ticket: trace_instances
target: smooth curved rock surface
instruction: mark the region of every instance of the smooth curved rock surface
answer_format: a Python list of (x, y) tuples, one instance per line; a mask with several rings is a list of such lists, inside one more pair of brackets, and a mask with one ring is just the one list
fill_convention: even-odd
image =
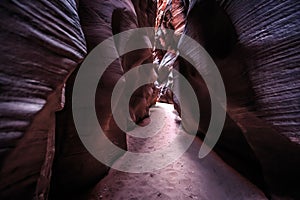
[[(0, 5), (1, 13), (1, 38), (3, 42), (1, 49), (1, 119), (1, 173), (0, 196), (4, 198), (47, 198), (52, 170), (53, 170), (52, 183), (52, 198), (55, 192), (62, 191), (66, 193), (77, 188), (86, 187), (98, 181), (106, 172), (108, 168), (97, 161), (87, 152), (78, 137), (73, 122), (71, 108), (71, 99), (72, 85), (77, 72), (73, 73), (67, 83), (66, 90), (66, 108), (55, 116), (55, 112), (62, 109), (64, 105), (64, 92), (66, 80), (74, 69), (80, 64), (88, 52), (92, 50), (97, 44), (116, 33), (133, 28), (148, 26), (153, 26), (155, 17), (155, 2), (151, 1), (120, 1), (104, 1), (90, 2), (84, 1), (50, 2), (46, 1), (34, 2), (2, 1)], [(110, 95), (113, 87), (126, 70), (144, 63), (152, 62), (152, 52), (148, 49), (135, 52), (134, 60), (131, 55), (125, 55), (110, 66), (100, 83), (100, 88), (97, 94), (96, 105), (99, 112), (99, 123), (105, 127), (110, 139), (126, 150), (125, 136), (117, 127), (111, 117), (110, 104)], [(134, 101), (131, 106), (135, 121), (148, 116), (149, 106), (155, 103), (156, 96), (153, 92), (153, 85), (149, 84), (137, 92), (133, 97)], [(52, 167), (54, 155), (54, 149), (56, 153), (55, 163)], [(79, 24), (78, 11), (81, 19)], [(104, 83), (105, 87), (101, 88)]]
[[(170, 163), (161, 169), (150, 172), (140, 173), (129, 173), (111, 169), (108, 175), (102, 180), (97, 185), (93, 190), (89, 199), (93, 200), (108, 199), (142, 199), (153, 200), (157, 199), (170, 200), (185, 200), (189, 199), (208, 200), (222, 200), (226, 199), (235, 200), (253, 200), (262, 200), (266, 199), (262, 192), (256, 187), (221, 160), (213, 151), (205, 158), (200, 160), (198, 157), (198, 152), (202, 143), (199, 138), (195, 138), (188, 149), (177, 160)], [(128, 148), (130, 152), (143, 153), (153, 153), (161, 150), (174, 142), (179, 137), (191, 136), (181, 129), (177, 114), (174, 111), (173, 105), (161, 103), (157, 103), (155, 107), (150, 108), (151, 116), (164, 119), (164, 124), (158, 123), (161, 127), (154, 135), (150, 128), (146, 134), (152, 135), (152, 138), (136, 138), (128, 135)], [(114, 167), (127, 166), (128, 161), (126, 155), (114, 163)], [(162, 164), (168, 155), (163, 153), (154, 161)], [(141, 168), (146, 166), (133, 165), (132, 168)]]
[[(65, 110), (58, 114), (59, 122), (57, 127), (59, 146), (56, 159), (53, 180), (52, 198), (58, 199), (63, 199), (72, 196), (76, 196), (75, 190), (80, 193), (98, 182), (107, 172), (109, 168), (94, 158), (85, 148), (82, 144), (78, 136), (73, 122), (71, 102), (72, 102), (72, 88), (76, 74), (75, 72), (67, 82), (67, 101)], [(79, 1), (79, 11), (80, 21), (86, 40), (88, 53), (92, 51), (95, 47), (106, 39), (122, 31), (138, 27), (135, 12), (133, 6), (130, 1), (85, 1)], [(99, 122), (105, 133), (112, 142), (122, 148), (126, 150), (126, 140), (125, 135), (117, 126), (112, 117), (111, 106), (111, 97), (114, 86), (124, 73), (121, 59), (117, 59), (108, 67), (100, 80), (96, 95), (95, 104)], [(118, 49), (114, 46), (110, 46), (106, 52), (113, 52), (117, 53)], [(137, 59), (144, 59), (140, 55)], [(115, 155), (116, 159), (121, 155)]]
[[(112, 35), (133, 28), (155, 26), (156, 2), (152, 0), (139, 0), (89, 1), (85, 0), (51, 1), (24, 1), (2, 0), (0, 4), (0, 36), (2, 44), (0, 48), (0, 193), (0, 199), (47, 199), (51, 179), (51, 198), (56, 199), (76, 198), (94, 186), (107, 172), (108, 168), (94, 159), (84, 147), (79, 139), (73, 123), (71, 103), (72, 86), (77, 73), (71, 74), (95, 46)], [(227, 0), (210, 1), (206, 0), (175, 0), (171, 1), (189, 7), (185, 32), (199, 42), (210, 54), (218, 66), (224, 80), (228, 98), (227, 117), (222, 135), (215, 149), (223, 159), (274, 198), (289, 197), (299, 198), (300, 160), (299, 134), (300, 128), (299, 116), (300, 74), (298, 64), (300, 60), (298, 53), (300, 44), (299, 17), (300, 2), (293, 0), (281, 1), (249, 1)], [(109, 138), (117, 145), (126, 149), (126, 136), (115, 124), (110, 109), (110, 95), (115, 84), (125, 72), (139, 65), (153, 62), (151, 49), (143, 49), (123, 55), (111, 65), (100, 82), (95, 103), (97, 108), (99, 121)], [(199, 135), (203, 138), (210, 118), (210, 101), (207, 89), (201, 78), (189, 64), (180, 59), (176, 65), (181, 73), (187, 77), (197, 93), (201, 112)], [(149, 115), (149, 106), (155, 104), (158, 90), (151, 83), (138, 89), (130, 100), (131, 120), (139, 122)], [(174, 6), (174, 21), (183, 14)], [(182, 21), (173, 25), (181, 31)], [(118, 40), (116, 45), (107, 50), (117, 51)], [(66, 100), (63, 97), (66, 83)], [(63, 108), (66, 101), (65, 107), (60, 113), (54, 114)], [(175, 105), (180, 112), (179, 104)], [(130, 80), (134, 85), (136, 80)], [(143, 42), (150, 42), (146, 38)]]
[(299, 118), (300, 104), (299, 100), (300, 90), (300, 74), (298, 65), (300, 58), (298, 53), (300, 49), (300, 43), (299, 14), (300, 2), (291, 0), (282, 2), (272, 1), (252, 1), (242, 5), (237, 1), (220, 1), (221, 6), (225, 9), (233, 23), (239, 38), (239, 43), (247, 54), (244, 56), (247, 64), (247, 72), (254, 95), (255, 112), (248, 115), (243, 116), (248, 122), (237, 117), (237, 121), (247, 125), (242, 125), (252, 134), (246, 137), (260, 161), (264, 172), (265, 179), (272, 192), (280, 194), (290, 195), (297, 199), (300, 197), (298, 181), (300, 177), (300, 149), (299, 134), (300, 123)]
[(239, 36), (239, 43), (249, 52), (247, 60), (250, 63), (248, 71), (253, 89), (255, 91), (256, 107), (259, 112), (259, 117), (266, 120), (270, 124), (277, 128), (280, 132), (291, 140), (300, 144), (299, 136), (300, 128), (299, 114), (300, 110), (298, 98), (300, 98), (300, 73), (298, 65), (300, 59), (298, 55), (300, 47), (299, 12), (300, 2), (291, 0), (282, 2), (272, 1), (254, 1), (242, 6), (236, 1), (233, 0), (229, 1), (220, 1), (221, 5), (229, 15)]
[[(96, 184), (107, 172), (108, 168), (90, 155), (82, 144), (77, 134), (73, 121), (71, 103), (72, 88), (76, 74), (75, 72), (68, 81), (66, 90), (67, 96), (67, 101), (65, 110), (58, 114), (59, 122), (57, 126), (59, 141), (54, 173), (53, 178), (53, 183), (52, 198), (59, 199), (69, 198), (71, 196), (75, 197), (77, 194), (74, 190), (81, 192)], [(138, 21), (137, 14), (145, 14), (144, 10), (134, 11), (134, 5), (140, 6), (145, 4), (137, 1), (133, 4), (129, 1), (92, 1), (81, 0), (79, 3), (79, 13), (81, 25), (86, 39), (88, 53), (92, 51), (96, 46), (108, 38), (114, 35), (127, 30), (145, 26), (151, 18), (151, 16), (145, 21)], [(117, 126), (112, 115), (111, 106), (111, 95), (116, 83), (120, 80), (124, 73), (137, 66), (147, 63), (152, 62), (152, 54), (150, 49), (145, 49), (127, 53), (116, 60), (107, 68), (99, 82), (96, 94), (95, 104), (99, 122), (107, 137), (116, 145), (126, 150), (126, 138), (124, 133)], [(131, 98), (130, 103), (130, 111), (131, 117), (134, 122), (138, 122), (149, 116), (149, 108), (153, 102), (153, 86), (149, 84), (138, 89)], [(125, 41), (115, 41), (115, 45), (107, 47), (107, 53), (114, 53), (119, 54), (119, 45), (127, 45), (138, 38), (133, 36)], [(124, 80), (134, 85), (136, 80)], [(147, 39), (143, 38), (140, 42), (147, 43)], [(122, 155), (114, 155), (116, 160)], [(140, 9), (147, 8), (145, 6)]]
[(55, 133), (55, 112), (63, 108), (63, 87), (67, 78), (83, 59), (86, 54), (85, 40), (80, 26), (76, 2), (72, 0), (68, 1), (15, 1), (5, 0), (0, 2), (0, 13), (1, 19), (0, 26), (1, 50), (0, 85), (1, 89), (0, 106), (1, 113), (0, 122), (1, 147), (0, 198), (5, 199), (42, 199), (47, 198), (51, 174), (52, 162), (54, 157)]
[[(186, 33), (200, 43), (212, 57), (217, 65), (224, 81), (228, 102), (226, 123), (216, 148), (217, 152), (228, 162), (251, 180), (251, 179), (268, 193), (285, 196), (299, 197), (297, 181), (300, 175), (299, 169), (300, 163), (300, 146), (292, 141), (297, 141), (298, 130), (300, 123), (298, 122), (299, 104), (297, 100), (299, 93), (299, 75), (296, 61), (300, 58), (294, 54), (299, 51), (299, 45), (296, 38), (299, 38), (299, 26), (296, 26), (299, 4), (296, 0), (278, 4), (274, 1), (254, 1), (250, 2), (226, 1), (219, 1), (224, 10), (214, 1), (191, 1), (187, 18)], [(201, 118), (199, 126), (200, 135), (206, 132), (210, 117), (210, 100), (207, 88), (202, 79), (190, 65), (181, 59), (180, 71), (189, 79), (197, 95), (201, 112)], [(270, 14), (272, 9), (275, 14)]]

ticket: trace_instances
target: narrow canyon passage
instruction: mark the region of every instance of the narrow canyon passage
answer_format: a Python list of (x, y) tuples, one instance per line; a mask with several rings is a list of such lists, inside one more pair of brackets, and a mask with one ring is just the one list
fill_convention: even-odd
[[(300, 200), (300, 53), (300, 0), (277, 1), (273, 0), (99, 0), (42, 0), (36, 1), (0, 0), (0, 200), (81, 200), (94, 199), (117, 200), (150, 200), (154, 199), (173, 200), (187, 199), (210, 200), (241, 200), (245, 199)], [(207, 157), (200, 159), (198, 155), (203, 143), (209, 144), (220, 133), (217, 143)], [(219, 131), (210, 131), (210, 125), (222, 126)], [(190, 141), (185, 149), (185, 141)], [(161, 167), (150, 170), (152, 166)]]
[[(180, 158), (162, 169), (147, 173), (128, 173), (116, 170), (112, 168), (107, 176), (102, 180), (98, 184), (93, 190), (91, 199), (119, 199), (130, 200), (145, 199), (150, 200), (155, 199), (174, 200), (198, 199), (204, 200), (212, 199), (216, 200), (235, 199), (266, 199), (261, 191), (240, 175), (226, 164), (212, 151), (206, 158), (200, 160), (197, 155), (202, 144), (201, 139), (195, 138), (194, 142)], [(165, 147), (173, 141), (179, 134), (188, 134), (180, 130), (180, 122), (171, 104), (158, 103), (150, 109), (152, 122), (150, 123), (157, 123), (159, 131), (153, 136), (145, 139), (127, 136), (128, 150), (132, 152), (149, 153)], [(126, 154), (114, 163), (113, 167), (118, 167), (125, 161)], [(134, 132), (151, 131), (145, 127), (133, 129)], [(164, 156), (163, 154), (160, 161), (159, 159), (155, 162), (163, 162)], [(135, 134), (129, 132), (128, 135)]]

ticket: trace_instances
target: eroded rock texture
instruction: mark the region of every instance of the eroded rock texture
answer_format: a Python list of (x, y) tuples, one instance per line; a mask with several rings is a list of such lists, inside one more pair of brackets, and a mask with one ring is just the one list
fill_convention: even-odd
[(155, 0), (131, 0), (131, 1), (134, 6), (135, 11), (137, 15), (137, 18), (139, 27), (154, 27), (156, 15), (156, 9), (157, 11), (156, 5), (157, 5)]
[[(1, 0), (0, 5), (0, 36), (1, 40), (0, 77), (0, 199), (47, 199), (51, 179), (51, 199), (74, 199), (95, 185), (106, 173), (108, 168), (92, 157), (82, 144), (77, 134), (72, 117), (71, 98), (73, 84), (76, 74), (72, 72), (92, 49), (110, 36), (133, 28), (155, 26), (156, 2), (152, 0), (136, 0), (90, 1), (86, 0), (50, 1), (23, 1)], [(300, 72), (297, 66), (300, 59), (298, 55), (300, 38), (299, 23), (299, 2), (295, 0), (280, 1), (196, 0), (173, 0), (173, 28), (181, 32), (183, 28), (182, 16), (187, 17), (185, 33), (200, 43), (210, 54), (216, 63), (223, 77), (228, 97), (227, 116), (223, 133), (215, 149), (223, 159), (269, 194), (273, 196), (289, 196), (299, 198), (300, 161), (299, 138), (300, 125), (299, 118)], [(123, 74), (136, 66), (153, 62), (151, 48), (134, 51), (121, 56), (109, 66), (99, 83), (95, 101), (99, 122), (112, 142), (126, 150), (126, 136), (115, 124), (110, 107), (110, 97), (114, 86)], [(203, 137), (207, 129), (210, 117), (210, 99), (206, 86), (202, 79), (188, 63), (181, 59), (175, 64), (187, 78), (196, 92), (201, 112), (201, 120), (199, 126), (199, 135)], [(157, 91), (151, 83), (139, 88), (133, 95), (130, 102), (131, 121), (139, 122), (148, 116), (149, 106), (156, 102)], [(119, 53), (118, 45), (129, 43), (136, 38), (132, 37), (125, 41), (115, 41), (115, 45), (109, 47), (106, 51)], [(66, 82), (66, 104), (64, 109), (56, 114), (64, 106), (64, 86)], [(153, 43), (145, 36), (139, 43)], [(183, 45), (182, 48), (192, 52), (192, 47)], [(194, 105), (183, 105), (192, 110)], [(137, 80), (128, 80), (134, 85)]]
[[(76, 74), (73, 74), (67, 83), (67, 99), (66, 108), (58, 116), (60, 120), (58, 124), (58, 149), (56, 162), (54, 167), (53, 186), (53, 198), (65, 198), (77, 195), (75, 191), (79, 193), (96, 184), (107, 172), (108, 168), (95, 159), (85, 148), (82, 144), (76, 132), (73, 121), (71, 103), (72, 87)], [(88, 53), (92, 51), (96, 46), (113, 35), (127, 30), (145, 26), (151, 26), (151, 16), (147, 17), (144, 3), (148, 5), (145, 1), (141, 2), (136, 1), (134, 5), (129, 1), (89, 1), (83, 0), (79, 2), (79, 13), (81, 25), (83, 31), (86, 39)], [(114, 144), (126, 150), (126, 136), (117, 126), (112, 115), (111, 104), (111, 98), (113, 89), (124, 73), (135, 67), (144, 63), (152, 63), (152, 56), (150, 48), (132, 52), (122, 55), (107, 68), (100, 80), (96, 94), (95, 104), (99, 122), (106, 135)], [(138, 89), (133, 95), (130, 102), (130, 113), (133, 122), (138, 122), (148, 116), (149, 108), (153, 100), (152, 96), (153, 92), (152, 85), (147, 85)], [(109, 56), (111, 54), (119, 54), (120, 45), (127, 45), (134, 40), (138, 40), (140, 37), (130, 37), (125, 41), (115, 41), (115, 43), (108, 47), (105, 53)], [(138, 42), (147, 43), (147, 36)], [(131, 84), (135, 84), (136, 80), (124, 80), (126, 82), (131, 81)], [(135, 11), (134, 6), (139, 6), (140, 10)], [(138, 15), (144, 15), (139, 18), (145, 21), (138, 21)], [(114, 155), (114, 159), (118, 158), (122, 155)], [(105, 67), (100, 62), (99, 67)], [(109, 159), (113, 155), (108, 155)], [(126, 116), (122, 117), (126, 120)], [(125, 93), (120, 95), (126, 95)]]
[[(109, 37), (113, 35), (129, 29), (154, 25), (156, 6), (154, 1), (84, 1), (70, 1), (46, 1), (34, 2), (4, 1), (0, 2), (1, 16), (1, 38), (2, 42), (1, 51), (1, 112), (0, 124), (1, 156), (1, 179), (0, 190), (1, 198), (18, 199), (47, 198), (52, 170), (52, 198), (64, 198), (72, 193), (76, 195), (96, 183), (104, 176), (108, 169), (89, 154), (81, 142), (77, 134), (72, 117), (71, 101), (73, 83), (76, 76), (76, 72), (72, 74), (66, 85), (66, 107), (55, 116), (55, 112), (62, 109), (64, 105), (64, 90), (66, 81), (71, 73), (94, 47)], [(113, 87), (124, 73), (134, 67), (144, 63), (152, 63), (152, 56), (151, 49), (145, 49), (124, 55), (109, 66), (99, 83), (99, 87), (97, 92), (96, 105), (99, 121), (109, 138), (121, 148), (126, 149), (126, 138), (122, 131), (118, 129), (112, 117), (110, 107), (110, 98)], [(136, 122), (148, 116), (149, 106), (155, 103), (156, 97), (152, 83), (140, 88), (133, 96), (130, 103), (131, 119)], [(111, 46), (107, 51), (119, 51), (115, 46)], [(146, 40), (141, 42), (152, 42)]]
[[(155, 26), (155, 34), (154, 57), (154, 62), (158, 76), (157, 80), (155, 83), (160, 90), (159, 101), (169, 103), (174, 103), (176, 108), (179, 107), (178, 101), (171, 90), (173, 89), (173, 81), (174, 77), (172, 69), (178, 69), (179, 65), (177, 57), (178, 57), (177, 47), (178, 41), (180, 37), (184, 30), (186, 21), (186, 14), (188, 9), (188, 5), (185, 1), (179, 0), (162, 0), (157, 2), (157, 14)], [(180, 113), (180, 109), (176, 110)]]
[(249, 59), (253, 62), (249, 66), (249, 76), (252, 83), (256, 98), (257, 108), (260, 112), (260, 117), (264, 119), (279, 129), (281, 133), (288, 137), (293, 141), (300, 143), (299, 137), (300, 129), (299, 113), (300, 109), (299, 105), (300, 85), (300, 73), (298, 65), (300, 57), (298, 56), (300, 40), (299, 19), (300, 14), (299, 10), (300, 4), (298, 1), (289, 0), (284, 2), (270, 1), (254, 1), (242, 6), (235, 1), (224, 1), (220, 2), (230, 17), (236, 29), (240, 42), (249, 52)]
[[(191, 1), (187, 18), (186, 33), (197, 41), (208, 51), (220, 70), (225, 86), (228, 101), (226, 123), (220, 139), (216, 148), (217, 152), (229, 163), (266, 191), (276, 195), (299, 197), (297, 180), (300, 176), (299, 168), (300, 164), (300, 146), (296, 144), (300, 126), (299, 119), (299, 67), (297, 67), (299, 47), (299, 5), (298, 1), (287, 1), (283, 2), (271, 1), (253, 1), (249, 2), (231, 1), (223, 1), (217, 2), (205, 1)], [(207, 88), (202, 79), (189, 64), (181, 60), (180, 70), (189, 80), (197, 94), (201, 113), (201, 118), (199, 126), (199, 134), (205, 133), (208, 127), (210, 116), (210, 100)], [(181, 44), (189, 53), (190, 47)], [(192, 105), (189, 109), (193, 109)]]
[[(286, 138), (300, 145), (299, 137), (300, 129), (299, 113), (300, 109), (299, 94), (300, 96), (300, 83), (299, 58), (300, 44), (299, 14), (300, 2), (291, 0), (282, 2), (274, 1), (254, 1), (248, 2), (244, 5), (239, 5), (238, 1), (224, 1), (220, 2), (221, 6), (225, 9), (233, 23), (239, 38), (239, 43), (247, 53), (246, 59), (247, 65), (247, 72), (254, 94), (256, 114), (265, 124), (272, 125), (272, 132), (268, 128), (260, 130), (258, 127), (263, 125), (251, 117), (247, 120), (252, 122), (251, 129), (254, 135), (262, 141), (260, 145), (255, 145), (257, 139), (248, 139), (249, 142), (260, 161), (265, 177), (266, 182), (274, 193), (287, 193), (299, 199), (300, 194), (297, 188), (297, 180), (300, 176), (299, 165), (300, 167), (299, 149), (299, 145), (289, 142)], [(257, 150), (264, 147), (263, 151)], [(280, 133), (277, 137), (276, 133)]]
[(0, 189), (0, 199), (20, 199), (45, 198), (48, 192), (55, 144), (55, 112), (63, 108), (63, 94), (62, 89), (67, 78), (83, 59), (86, 54), (86, 47), (84, 37), (80, 27), (75, 1), (13, 1), (5, 0), (0, 2), (0, 14), (1, 18), (0, 27), (1, 46), (0, 87), (0, 108), (1, 112), (0, 123), (1, 156)]

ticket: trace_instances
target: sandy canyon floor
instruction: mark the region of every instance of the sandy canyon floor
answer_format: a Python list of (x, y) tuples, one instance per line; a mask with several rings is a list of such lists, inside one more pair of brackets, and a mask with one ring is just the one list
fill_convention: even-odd
[[(142, 173), (131, 173), (119, 171), (112, 168), (117, 168), (126, 162), (126, 154), (114, 164), (108, 175), (102, 180), (99, 183), (93, 191), (90, 199), (121, 200), (152, 200), (156, 199), (171, 200), (186, 200), (190, 199), (207, 200), (236, 200), (249, 199), (253, 200), (266, 199), (264, 195), (259, 189), (244, 178), (220, 159), (213, 151), (203, 159), (198, 159), (198, 154), (202, 143), (200, 139), (195, 138), (190, 147), (177, 159), (163, 168), (158, 170)], [(132, 132), (137, 133), (141, 133), (146, 136), (147, 131), (152, 131), (156, 125), (157, 130), (155, 135), (148, 138), (138, 138), (127, 135), (128, 145), (128, 151), (140, 153), (150, 153), (165, 147), (172, 143), (180, 134), (187, 134), (180, 127), (180, 120), (173, 109), (173, 105), (158, 103), (151, 109), (151, 120), (152, 126), (146, 127), (139, 127)], [(159, 163), (165, 161), (163, 155), (154, 162)]]

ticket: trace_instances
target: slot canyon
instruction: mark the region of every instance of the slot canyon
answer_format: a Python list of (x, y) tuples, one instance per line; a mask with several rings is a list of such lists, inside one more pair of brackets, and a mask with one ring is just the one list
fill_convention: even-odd
[[(0, 52), (0, 200), (58, 200), (62, 199), (83, 200), (149, 200), (155, 199), (170, 200), (192, 199), (205, 200), (238, 200), (247, 199), (296, 200), (300, 198), (300, 1), (295, 0), (85, 0), (0, 0), (0, 7)], [(208, 154), (200, 157), (202, 149), (209, 149)], [(83, 72), (94, 64), (95, 71)], [(219, 91), (224, 91), (224, 102)], [(95, 111), (91, 116), (87, 109)], [(99, 126), (103, 135), (97, 132)], [(220, 135), (216, 134), (221, 125)], [(119, 84), (120, 90), (115, 92)]]

